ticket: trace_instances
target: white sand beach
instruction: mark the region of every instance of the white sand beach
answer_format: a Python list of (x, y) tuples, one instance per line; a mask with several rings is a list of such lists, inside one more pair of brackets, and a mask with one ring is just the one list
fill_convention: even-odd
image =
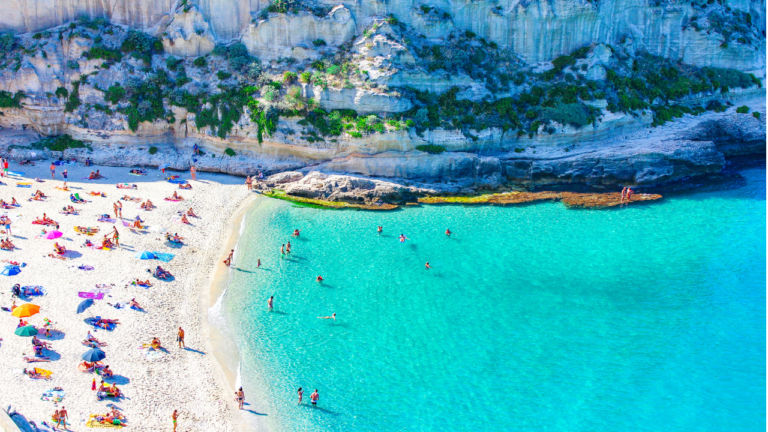
[[(106, 414), (115, 405), (125, 416), (130, 430), (161, 431), (174, 429), (171, 418), (174, 409), (179, 410), (178, 431), (219, 431), (242, 430), (232, 388), (214, 359), (206, 319), (213, 276), (222, 264), (236, 214), (254, 197), (243, 184), (243, 179), (220, 175), (199, 173), (192, 190), (179, 190), (178, 185), (167, 182), (159, 170), (149, 168), (146, 176), (129, 175), (129, 168), (91, 167), (70, 164), (56, 167), (56, 180), (51, 180), (50, 161), (37, 161), (35, 168), (11, 162), (10, 171), (24, 172), (24, 177), (1, 178), (0, 197), (9, 203), (14, 196), (21, 207), (0, 210), (11, 218), (15, 251), (0, 251), (0, 259), (26, 264), (16, 276), (0, 276), (0, 305), (10, 308), (12, 303), (11, 286), (43, 286), (45, 296), (15, 299), (17, 306), (29, 301), (40, 306), (40, 313), (25, 319), (39, 328), (48, 317), (56, 330), (49, 339), (41, 333), (37, 337), (51, 344), (51, 350), (43, 352), (52, 362), (26, 363), (23, 357), (34, 357), (31, 339), (13, 334), (20, 320), (7, 311), (0, 312), (0, 401), (5, 409), (10, 405), (34, 423), (49, 422), (55, 410), (66, 406), (72, 431), (88, 430), (89, 414)], [(125, 399), (97, 401), (96, 392), (91, 390), (92, 379), (101, 380), (96, 374), (78, 370), (82, 354), (90, 348), (82, 344), (89, 329), (100, 342), (106, 342), (104, 364), (108, 364)], [(96, 222), (100, 214), (113, 214), (113, 204), (125, 195), (151, 201), (158, 207), (151, 211), (141, 210), (139, 202), (123, 201), (122, 216), (127, 222), (139, 215), (149, 228), (132, 232), (118, 220), (114, 223)], [(96, 289), (98, 283), (112, 288), (83, 313), (75, 313), (82, 300), (77, 293)], [(31, 224), (44, 213), (59, 224), (63, 236), (55, 241), (38, 237), (44, 227), (48, 232), (55, 228)], [(98, 244), (115, 226), (121, 247), (109, 251), (84, 247), (86, 237)], [(96, 316), (120, 320), (114, 331), (96, 330), (83, 320)], [(135, 255), (145, 250), (175, 254), (170, 262), (136, 259)], [(23, 375), (22, 370), (33, 366), (53, 372), (50, 380), (34, 380)], [(174, 275), (173, 281), (160, 281), (146, 272), (159, 264)], [(60, 403), (41, 400), (43, 392), (60, 386), (66, 394)], [(159, 229), (184, 237), (184, 247), (172, 248)], [(54, 241), (67, 248), (66, 261), (47, 256), (54, 250)], [(178, 213), (192, 207), (199, 218), (189, 218), (190, 225), (178, 222)], [(99, 232), (90, 238), (74, 231), (74, 226), (99, 227)], [(166, 350), (154, 351), (139, 348), (150, 341), (157, 336)], [(180, 325), (185, 331), (186, 350), (179, 348), (175, 338)], [(110, 306), (129, 303), (134, 297), (145, 311)], [(83, 180), (96, 168), (107, 178), (97, 181)], [(149, 280), (155, 285), (147, 289), (129, 283), (134, 279)], [(69, 192), (56, 189), (63, 186), (61, 172), (67, 168)], [(70, 193), (79, 193), (88, 203), (71, 204)], [(49, 197), (43, 201), (28, 201), (37, 189)], [(59, 214), (63, 207), (72, 204), (80, 215)], [(136, 190), (118, 189), (116, 184), (125, 182), (138, 185)], [(179, 202), (164, 201), (175, 191), (185, 199)], [(18, 182), (32, 182), (31, 188), (16, 187)], [(90, 191), (106, 193), (106, 197), (88, 195)], [(189, 180), (189, 173), (171, 172)], [(77, 269), (80, 265), (93, 266), (93, 270)]]

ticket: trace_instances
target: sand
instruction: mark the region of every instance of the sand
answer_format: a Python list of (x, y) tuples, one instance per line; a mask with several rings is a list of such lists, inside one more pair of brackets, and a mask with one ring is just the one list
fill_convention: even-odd
[[(191, 190), (179, 190), (177, 185), (165, 182), (159, 170), (148, 169), (148, 176), (131, 176), (128, 168), (84, 167), (80, 164), (56, 166), (56, 180), (51, 180), (48, 160), (31, 167), (11, 163), (10, 171), (24, 171), (24, 178), (3, 178), (0, 197), (8, 201), (15, 197), (22, 207), (0, 211), (12, 217), (12, 240), (19, 249), (12, 252), (0, 251), (0, 259), (27, 263), (18, 276), (0, 276), (0, 305), (9, 307), (12, 301), (10, 290), (13, 284), (43, 286), (48, 295), (30, 299), (42, 312), (28, 319), (32, 325), (42, 325), (44, 317), (54, 321), (57, 331), (51, 339), (53, 362), (28, 364), (22, 358), (33, 355), (31, 340), (13, 334), (19, 320), (6, 311), (0, 312), (0, 403), (5, 408), (10, 405), (33, 422), (49, 421), (55, 409), (65, 406), (70, 416), (71, 430), (84, 430), (90, 413), (107, 413), (113, 403), (126, 415), (130, 430), (172, 431), (171, 413), (179, 409), (179, 431), (219, 431), (242, 430), (242, 420), (234, 400), (234, 389), (214, 358), (206, 316), (212, 300), (211, 284), (223, 258), (236, 217), (254, 198), (241, 179), (222, 175), (200, 173)], [(118, 401), (98, 401), (90, 383), (99, 376), (77, 370), (81, 355), (89, 348), (81, 344), (88, 331), (105, 343), (106, 360), (126, 398)], [(137, 202), (123, 201), (123, 217), (127, 220), (139, 215), (150, 229), (135, 233), (118, 223), (99, 223), (96, 218), (103, 213), (113, 214), (113, 203), (125, 195), (151, 200), (158, 207), (152, 211), (142, 211)], [(59, 223), (63, 237), (57, 240), (71, 252), (66, 262), (46, 256), (53, 251), (54, 240), (36, 238), (43, 227), (30, 223), (44, 213)], [(109, 252), (83, 247), (86, 237), (73, 231), (76, 225), (100, 228), (99, 234), (89, 238), (99, 241), (117, 225), (121, 247)], [(77, 292), (96, 288), (96, 284), (115, 284), (107, 295), (80, 315), (75, 312), (82, 299)], [(115, 331), (93, 330), (84, 320), (92, 315), (121, 320)], [(146, 250), (173, 253), (176, 257), (168, 263), (135, 259), (136, 253)], [(51, 381), (31, 380), (22, 375), (22, 369), (31, 366), (53, 371)], [(90, 202), (73, 206), (81, 212), (77, 216), (59, 214), (62, 207), (70, 204), (69, 193), (77, 192)], [(186, 245), (176, 250), (155, 230), (160, 227), (184, 237)], [(147, 350), (138, 348), (156, 335), (168, 351), (147, 358)], [(176, 280), (165, 282), (152, 278), (146, 270), (159, 264), (174, 274)], [(40, 400), (43, 392), (54, 387), (61, 387), (67, 393), (61, 403)], [(172, 221), (179, 211), (191, 207), (200, 218), (190, 219), (192, 226)], [(111, 307), (108, 303), (128, 302), (134, 297), (146, 312)], [(128, 285), (133, 278), (150, 279), (155, 285), (149, 289)], [(179, 325), (185, 329), (187, 350), (178, 347), (176, 335)], [(26, 200), (38, 189), (50, 197), (45, 202)], [(95, 168), (108, 178), (97, 181), (83, 180)], [(63, 185), (61, 172), (68, 169), (70, 192), (55, 189)], [(138, 190), (117, 190), (115, 183), (137, 183)], [(181, 202), (163, 201), (175, 191), (186, 198)], [(17, 181), (32, 181), (32, 188), (16, 187)], [(88, 191), (106, 192), (106, 197), (89, 197)], [(95, 267), (90, 271), (76, 269), (81, 264)], [(188, 179), (190, 174), (174, 172)]]

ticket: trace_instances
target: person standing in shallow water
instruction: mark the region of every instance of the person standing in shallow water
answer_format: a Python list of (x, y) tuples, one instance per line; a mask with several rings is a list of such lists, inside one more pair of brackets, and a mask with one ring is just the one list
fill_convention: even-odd
[(451, 229), (446, 229), (445, 234), (450, 237), (452, 233), (450, 230)]
[(626, 195), (627, 187), (625, 187), (622, 189), (621, 196), (621, 201), (619, 202), (623, 203)]
[(229, 254), (228, 256), (224, 261), (225, 265), (228, 267), (232, 266), (231, 265), (234, 252), (234, 249), (232, 249)]
[(303, 388), (301, 387), (299, 387), (298, 392), (298, 404), (300, 404), (302, 403), (303, 395)]
[(377, 228), (377, 232), (378, 234), (382, 234), (383, 231), (383, 227), (382, 226), (378, 226)]
[(281, 247), (281, 255), (285, 255), (285, 245), (284, 243)]
[(269, 300), (268, 301), (268, 307), (269, 311), (273, 311), (274, 300), (274, 296), (270, 296)]
[(310, 397), (312, 405), (316, 407), (317, 401), (318, 403), (319, 397), (318, 391), (316, 388), (315, 390), (311, 395)]
[(291, 244), (289, 241), (287, 244), (286, 253), (290, 254), (291, 252)]
[(244, 407), (244, 392), (242, 387), (240, 387), (238, 391), (236, 393), (236, 398), (239, 404), (239, 408), (241, 411)]

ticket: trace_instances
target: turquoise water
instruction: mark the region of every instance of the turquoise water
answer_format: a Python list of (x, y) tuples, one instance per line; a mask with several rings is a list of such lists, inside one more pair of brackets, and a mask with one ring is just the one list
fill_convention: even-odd
[[(569, 210), (557, 203), (512, 207), (422, 207), (387, 213), (316, 210), (265, 198), (247, 216), (247, 227), (240, 240), (233, 278), (222, 305), (226, 316), (237, 325), (233, 333), (242, 355), (242, 379), (247, 393), (260, 395), (268, 403), (266, 422), (279, 431), (710, 431), (765, 431), (766, 186), (764, 169), (744, 170), (745, 184), (666, 198), (662, 203), (602, 211)], [(319, 388), (320, 409), (308, 407), (309, 393)], [(291, 240), (294, 249), (289, 258), (280, 258), (280, 245)], [(305, 387), (305, 404), (297, 406), (296, 389)], [(267, 298), (274, 294), (276, 312), (267, 312)], [(337, 312), (337, 322), (316, 318)], [(289, 237), (294, 228), (302, 229), (300, 240)], [(403, 245), (396, 238), (401, 232), (411, 239)], [(328, 281), (322, 285), (313, 281), (318, 274)], [(457, 234), (449, 238), (442, 233), (448, 227)], [(384, 225), (384, 235), (376, 235), (376, 225)]]

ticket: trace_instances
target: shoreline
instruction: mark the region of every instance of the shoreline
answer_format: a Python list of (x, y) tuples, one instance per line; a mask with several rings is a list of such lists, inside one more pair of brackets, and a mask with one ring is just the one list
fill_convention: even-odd
[[(217, 254), (219, 258), (209, 275), (210, 283), (207, 290), (202, 289), (200, 293), (203, 304), (201, 310), (209, 347), (213, 354), (213, 361), (217, 369), (219, 381), (225, 393), (231, 393), (237, 390), (239, 380), (240, 352), (231, 329), (227, 328), (228, 324), (226, 316), (220, 307), (232, 279), (231, 268), (222, 265), (230, 249), (235, 249), (235, 262), (238, 254), (238, 245), (246, 224), (248, 214), (253, 212), (263, 198), (253, 194), (244, 200), (230, 217), (228, 223), (229, 235), (222, 243)], [(249, 422), (240, 412), (234, 398), (230, 396), (229, 403), (233, 411), (233, 427), (237, 430), (269, 431), (268, 427), (260, 422)], [(264, 401), (254, 397), (256, 392), (249, 392), (246, 401), (249, 406), (264, 407)], [(212, 323), (216, 318), (224, 329), (217, 329)], [(219, 310), (213, 310), (218, 304)], [(218, 313), (216, 317), (211, 316)]]

